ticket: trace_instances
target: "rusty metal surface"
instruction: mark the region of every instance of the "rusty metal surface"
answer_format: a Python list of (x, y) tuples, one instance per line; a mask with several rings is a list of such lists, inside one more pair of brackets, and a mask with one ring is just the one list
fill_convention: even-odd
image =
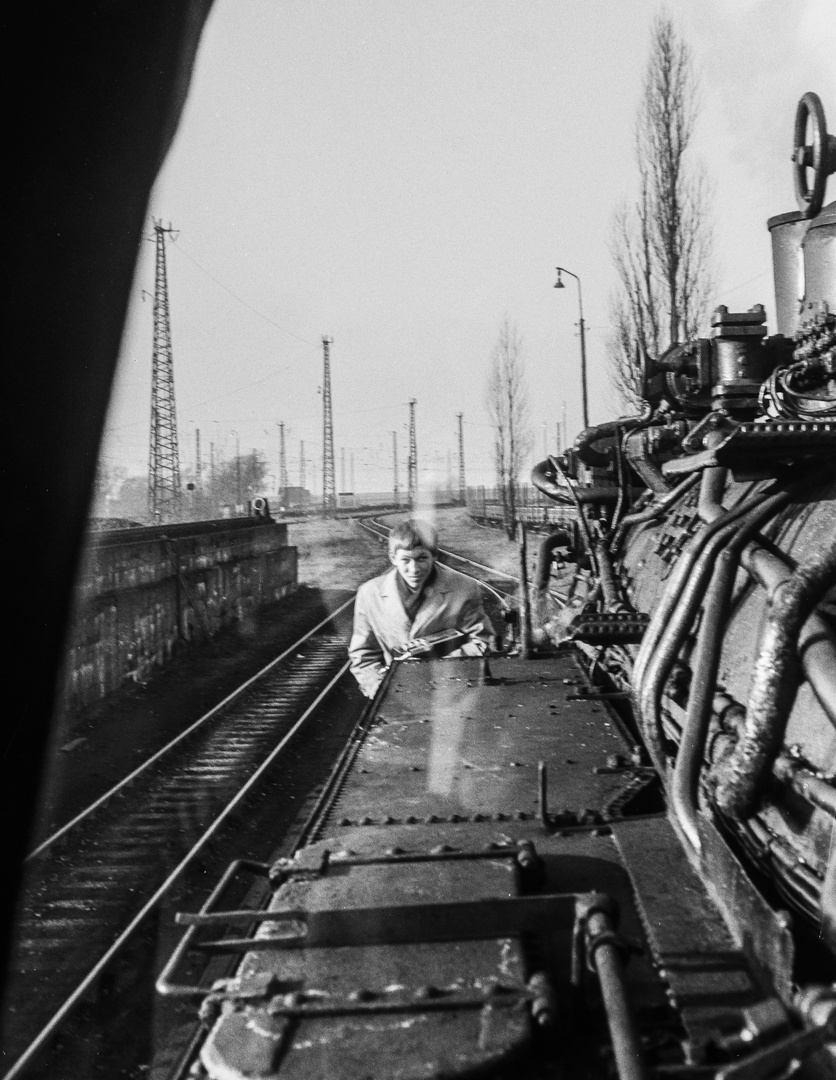
[[(608, 1054), (590, 1066), (591, 1048), (611, 1045), (594, 970), (580, 957), (572, 897), (604, 892), (618, 918), (606, 938), (622, 987), (608, 998), (636, 1009), (637, 1043), (658, 1064), (679, 1062), (698, 1076), (706, 1061), (735, 1059), (723, 1040), (751, 1022), (751, 1009), (780, 1009), (717, 907), (703, 877), (690, 866), (669, 823), (661, 815), (583, 823), (576, 812), (567, 828), (558, 813), (545, 823), (536, 816), (536, 760), (546, 761), (553, 803), (607, 810), (629, 786), (648, 782), (650, 770), (633, 762), (629, 743), (600, 699), (586, 697), (576, 661), (568, 654), (542, 665), (492, 661), (493, 684), (479, 684), (479, 661), (406, 664), (396, 672), (330, 814), (322, 819), (316, 841), (273, 869), (277, 888), (268, 913), (255, 917), (255, 940), (245, 935), (246, 912), (186, 918), (206, 945), (246, 954), (235, 978), (217, 987), (206, 1003), (213, 1026), (201, 1059), (210, 1077), (420, 1077), (465, 1075), (538, 1076), (583, 1060), (584, 1075), (603, 1078), (611, 1067)], [(558, 1040), (543, 1044), (534, 1036), (536, 972), (542, 971), (551, 990), (539, 992), (537, 1008), (575, 1017)], [(615, 1009), (609, 1030), (623, 1030)]]
[(620, 823), (613, 826), (614, 839), (630, 873), (652, 952), (689, 1036), (689, 1054), (698, 1060), (719, 1031), (742, 1026), (744, 1008), (765, 996), (745, 956), (707, 892), (704, 883), (691, 866), (671, 825), (664, 819)]
[(596, 767), (605, 766), (608, 755), (626, 751), (625, 742), (605, 704), (568, 695), (587, 684), (579, 664), (570, 653), (549, 660), (526, 663), (503, 659), (491, 660), (494, 685), (480, 685), (478, 661), (444, 661), (431, 667), (420, 663), (402, 665), (354, 766), (363, 782), (343, 791), (331, 815), (330, 824), (384, 823), (387, 819), (472, 818), (476, 815), (535, 816), (538, 808), (537, 762), (546, 761), (549, 778), (549, 806), (556, 810), (602, 812), (624, 787), (624, 774), (595, 774)]
[[(231, 1078), (280, 1074), (283, 1078), (322, 1077), (360, 1078), (375, 1075), (412, 1077), (462, 1073), (498, 1064), (531, 1041), (525, 971), (520, 942), (504, 937), (473, 941), (362, 944), (362, 930), (369, 916), (358, 924), (360, 939), (350, 936), (355, 947), (322, 946), (248, 954), (240, 973), (242, 980), (268, 973), (276, 978), (279, 1000), (293, 993), (313, 1006), (344, 1001), (348, 1010), (333, 1017), (310, 1015), (290, 1021), (267, 1005), (227, 1005), (202, 1054), (210, 1074)], [(378, 864), (344, 867), (333, 861), (321, 877), (290, 880), (277, 892), (272, 909), (303, 908), (314, 916), (320, 910), (345, 911), (344, 927), (347, 931), (358, 903), (368, 913), (380, 909), (379, 937), (398, 936), (398, 925), (387, 920), (385, 911), (395, 905), (413, 905), (416, 921), (429, 912), (443, 920), (443, 904), (493, 900), (506, 903), (515, 890), (513, 863), (499, 857), (477, 863), (454, 861), (434, 865), (431, 875), (421, 863)], [(461, 994), (470, 995), (469, 1007), (461, 1008)], [(421, 924), (412, 927), (417, 937), (424, 928)], [(259, 932), (268, 936), (270, 923)]]

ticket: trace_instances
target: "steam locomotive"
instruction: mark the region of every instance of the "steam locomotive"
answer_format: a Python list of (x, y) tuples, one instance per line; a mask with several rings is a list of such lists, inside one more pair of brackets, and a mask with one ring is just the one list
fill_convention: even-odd
[[(533, 609), (540, 614), (536, 645), (520, 656), (394, 664), (327, 785), (295, 853), (270, 865), (241, 863), (226, 875), (254, 874), (270, 893), (264, 908), (224, 910), (221, 886), (201, 912), (180, 917), (189, 928), (159, 981), (162, 993), (198, 997), (207, 1031), (193, 1075), (225, 1080), (312, 1077), (592, 1077), (757, 1080), (790, 1076), (836, 1078), (836, 256), (836, 202), (823, 207), (827, 176), (836, 169), (836, 145), (817, 95), (806, 94), (797, 108), (793, 161), (799, 210), (771, 218), (778, 333), (768, 336), (764, 309), (714, 311), (710, 335), (645, 360), (644, 412), (583, 431), (571, 451), (537, 465), (532, 480), (550, 497), (576, 505), (575, 526), (544, 541)], [(209, 987), (183, 979), (194, 950), (241, 958), (236, 967)], [(559, 562), (572, 567), (568, 598), (558, 607), (551, 599), (549, 569)]]

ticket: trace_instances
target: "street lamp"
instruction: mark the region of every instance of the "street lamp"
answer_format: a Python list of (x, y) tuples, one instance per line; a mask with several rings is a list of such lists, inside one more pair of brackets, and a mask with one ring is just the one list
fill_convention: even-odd
[(588, 403), (587, 372), (585, 342), (585, 325), (583, 315), (581, 285), (580, 279), (576, 274), (561, 267), (557, 267), (557, 279), (554, 288), (566, 288), (561, 278), (561, 274), (565, 273), (575, 278), (578, 288), (581, 361), (582, 400), (583, 422), (584, 428), (589, 428)]

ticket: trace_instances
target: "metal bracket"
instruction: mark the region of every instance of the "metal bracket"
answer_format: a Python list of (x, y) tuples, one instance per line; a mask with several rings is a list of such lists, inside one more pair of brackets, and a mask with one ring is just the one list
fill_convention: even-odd
[(789, 421), (781, 420), (758, 423), (742, 423), (732, 430), (718, 446), (669, 461), (662, 465), (663, 475), (671, 477), (714, 466), (737, 466), (750, 462), (762, 462), (764, 458), (772, 459), (801, 454), (832, 454), (836, 448), (836, 422)]
[(650, 620), (648, 614), (637, 612), (584, 613), (573, 619), (568, 628), (569, 639), (597, 645), (626, 644), (641, 642)]

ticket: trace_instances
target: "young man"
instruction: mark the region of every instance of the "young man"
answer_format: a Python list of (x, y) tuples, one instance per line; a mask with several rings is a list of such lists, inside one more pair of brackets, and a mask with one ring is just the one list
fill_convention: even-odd
[[(481, 587), (435, 561), (438, 537), (433, 527), (419, 520), (409, 519), (394, 527), (389, 536), (389, 558), (394, 568), (360, 586), (356, 597), (353, 633), (349, 648), (352, 671), (365, 695), (372, 698), (390, 663), (396, 657), (421, 655), (476, 656), (485, 654), (491, 645), (493, 629), (484, 612)], [(435, 644), (433, 636), (452, 631), (448, 640)]]

